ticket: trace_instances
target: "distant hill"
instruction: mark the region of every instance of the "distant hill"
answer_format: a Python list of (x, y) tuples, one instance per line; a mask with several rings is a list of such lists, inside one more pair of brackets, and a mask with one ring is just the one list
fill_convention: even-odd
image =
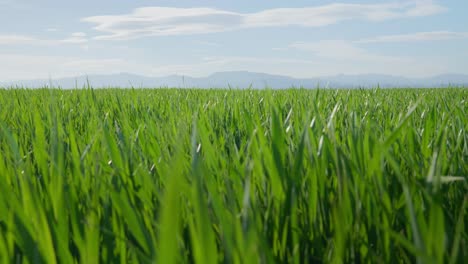
[(82, 88), (88, 85), (95, 88), (110, 87), (129, 87), (142, 88), (177, 87), (188, 88), (192, 87), (207, 88), (263, 88), (267, 87), (275, 89), (283, 88), (298, 87), (313, 88), (317, 87), (328, 88), (355, 88), (362, 87), (367, 88), (379, 86), (383, 88), (396, 87), (442, 87), (450, 85), (457, 86), (468, 86), (468, 75), (456, 74), (450, 74), (440, 75), (428, 78), (408, 78), (396, 76), (376, 74), (348, 75), (342, 75), (328, 76), (317, 78), (308, 78), (302, 79), (285, 76), (243, 71), (233, 71), (231, 72), (220, 72), (204, 77), (197, 78), (188, 76), (173, 75), (162, 77), (149, 77), (126, 73), (106, 75), (94, 75), (55, 79), (56, 80), (20, 80), (12, 82), (0, 82), (0, 86), (5, 87), (18, 86), (32, 88), (43, 87)]

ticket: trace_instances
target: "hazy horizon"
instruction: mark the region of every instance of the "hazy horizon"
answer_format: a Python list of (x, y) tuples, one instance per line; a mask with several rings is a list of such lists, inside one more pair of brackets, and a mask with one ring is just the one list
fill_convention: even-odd
[(276, 89), (296, 87), (313, 88), (319, 87), (336, 88), (351, 88), (364, 87), (371, 88), (375, 87), (392, 88), (404, 87), (425, 88), (448, 87), (468, 87), (468, 75), (461, 75), (453, 74), (432, 76), (425, 78), (410, 78), (388, 75), (371, 74), (367, 75), (344, 75), (324, 76), (312, 78), (297, 78), (281, 75), (274, 75), (263, 73), (243, 71), (232, 71), (230, 72), (219, 72), (203, 77), (195, 77), (183, 75), (173, 75), (158, 77), (152, 77), (127, 73), (104, 75), (86, 75), (54, 79), (55, 78), (28, 80), (20, 80), (9, 82), (2, 82), (0, 79), (0, 87), (23, 87), (34, 88), (47, 87), (78, 88), (90, 86), (95, 88), (112, 87), (145, 87), (149, 88), (170, 87), (191, 88), (189, 87), (206, 88), (272, 88)]

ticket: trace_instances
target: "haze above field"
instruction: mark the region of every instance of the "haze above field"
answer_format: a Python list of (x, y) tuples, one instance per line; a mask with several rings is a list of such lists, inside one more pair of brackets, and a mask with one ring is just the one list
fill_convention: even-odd
[(369, 88), (381, 87), (385, 88), (408, 87), (423, 88), (436, 87), (459, 86), (468, 87), (468, 75), (458, 75), (452, 74), (440, 75), (424, 78), (408, 78), (396, 76), (376, 74), (348, 75), (341, 75), (327, 76), (312, 78), (293, 78), (288, 76), (276, 75), (243, 71), (236, 71), (234, 72), (218, 72), (205, 77), (195, 77), (179, 75), (173, 75), (161, 77), (149, 77), (125, 73), (106, 75), (99, 75), (79, 76), (66, 78), (54, 79), (21, 80), (3, 83), (0, 82), (0, 87), (18, 87), (39, 88), (43, 87), (82, 88), (90, 86), (94, 88), (117, 87), (156, 88), (163, 87), (202, 88), (254, 88), (258, 89), (267, 88), (276, 88), (274, 89), (296, 87), (313, 88), (317, 87), (328, 88), (356, 88), (360, 87)]
[[(110, 85), (134, 82), (137, 87), (145, 80), (150, 84), (172, 85), (181, 83), (181, 76), (192, 76), (184, 79), (183, 85), (196, 84), (210, 86), (229, 83), (235, 86), (243, 86), (257, 80), (259, 85), (268, 78), (268, 86), (301, 85), (326, 79), (323, 83), (344, 84), (355, 86), (379, 83), (399, 86), (428, 84), (459, 83), (468, 76), (468, 17), (464, 14), (468, 8), (468, 2), (456, 0), (444, 1), (418, 0), (401, 1), (359, 0), (337, 2), (324, 0), (318, 1), (221, 1), (210, 0), (196, 1), (93, 1), (87, 0), (74, 2), (53, 0), (36, 1), (28, 0), (0, 0), (0, 73), (0, 83), (6, 84), (21, 80), (61, 80), (65, 77), (81, 80), (86, 75)], [(245, 71), (270, 74), (254, 76)], [(172, 76), (172, 83), (162, 76)], [(218, 72), (230, 72), (223, 75)], [(241, 74), (233, 75), (233, 71)]]

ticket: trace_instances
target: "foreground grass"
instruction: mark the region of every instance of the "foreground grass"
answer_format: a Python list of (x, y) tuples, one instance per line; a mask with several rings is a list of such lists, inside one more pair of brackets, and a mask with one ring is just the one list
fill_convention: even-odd
[(171, 263), (176, 262), (212, 263), (331, 262), (379, 262), (462, 263), (467, 259), (468, 187), (468, 89), (385, 90), (286, 90), (282, 91), (184, 90), (89, 90), (0, 90), (0, 263), (86, 263), (109, 262)]

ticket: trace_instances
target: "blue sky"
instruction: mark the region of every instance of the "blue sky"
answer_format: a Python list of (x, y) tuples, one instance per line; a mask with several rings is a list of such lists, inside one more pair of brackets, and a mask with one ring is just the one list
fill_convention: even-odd
[(433, 1), (423, 0), (368, 1), (364, 0), (342, 1), (282, 1), (270, 0), (248, 1), (142, 1), (102, 0), (98, 1), (18, 0), (0, 0), (0, 76), (0, 80), (11, 80), (41, 78), (56, 78), (86, 74), (108, 74), (126, 72), (151, 76), (176, 75), (205, 76), (218, 71), (243, 70), (287, 75), (295, 77), (311, 77), (340, 74), (354, 74), (375, 73), (419, 77), (448, 73), (468, 74), (468, 18), (465, 14), (468, 9), (468, 1), (460, 0)]

